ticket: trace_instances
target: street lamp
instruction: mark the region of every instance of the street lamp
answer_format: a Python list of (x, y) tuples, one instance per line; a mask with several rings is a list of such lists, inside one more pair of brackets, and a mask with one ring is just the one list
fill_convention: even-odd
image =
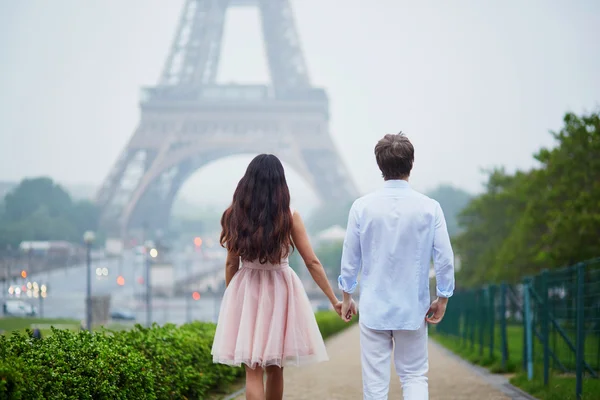
[[(40, 285), (36, 282), (30, 283), (29, 281), (28, 285), (28, 289), (31, 283), (31, 292), (33, 297), (39, 299), (39, 314), (40, 318), (43, 318), (44, 310), (43, 306), (44, 300), (48, 294), (48, 289), (46, 284), (42, 284)], [(29, 289), (28, 292), (29, 294)]]
[(91, 246), (95, 239), (95, 233), (92, 231), (86, 231), (83, 236), (84, 243), (86, 244), (86, 269), (87, 279), (86, 302), (86, 328), (90, 333), (92, 330), (92, 319), (91, 278)]
[(146, 310), (147, 310), (146, 315), (147, 321), (146, 323), (149, 328), (152, 326), (152, 308), (151, 279), (151, 274), (152, 258), (157, 257), (158, 253), (151, 242), (147, 241), (145, 244), (144, 259), (146, 271)]

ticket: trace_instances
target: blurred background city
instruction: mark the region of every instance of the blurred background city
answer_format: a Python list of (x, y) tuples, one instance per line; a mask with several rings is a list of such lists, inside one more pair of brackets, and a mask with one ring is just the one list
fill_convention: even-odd
[[(273, 152), (284, 161), (294, 207), (303, 215), (318, 255), (333, 282), (337, 277), (347, 214), (353, 199), (382, 186), (372, 151), (377, 140), (386, 133), (405, 132), (416, 147), (416, 159), (410, 185), (442, 203), (455, 249), (459, 288), (504, 280), (517, 283), (526, 275), (600, 256), (600, 127), (597, 122), (600, 97), (600, 5), (597, 1), (558, 2), (538, 1), (493, 3), (469, 1), (424, 4), (405, 1), (275, 1), (259, 8), (256, 1), (213, 1), (211, 8), (196, 0), (140, 0), (122, 1), (32, 0), (0, 3), (0, 279), (4, 315), (58, 318), (86, 326), (89, 310), (94, 326), (216, 320), (224, 284), (224, 251), (219, 245), (220, 219), (249, 160), (260, 152)], [(330, 306), (312, 284), (300, 258), (293, 253), (291, 264), (303, 279), (316, 310)]]

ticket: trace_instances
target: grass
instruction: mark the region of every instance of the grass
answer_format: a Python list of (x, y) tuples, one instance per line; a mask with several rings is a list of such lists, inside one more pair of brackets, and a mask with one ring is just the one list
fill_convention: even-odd
[(489, 349), (485, 347), (483, 354), (481, 354), (478, 344), (471, 348), (470, 344), (464, 345), (461, 339), (450, 336), (441, 335), (432, 331), (430, 336), (435, 339), (438, 343), (442, 345), (469, 362), (486, 367), (493, 373), (515, 373), (518, 369), (520, 359), (518, 360), (509, 359), (503, 368), (501, 359), (502, 359), (500, 350), (494, 349), (492, 356), (490, 358)]
[[(0, 331), (4, 331), (4, 334), (9, 334), (14, 331), (19, 331), (23, 332), (27, 329), (31, 329), (33, 325), (54, 326), (71, 330), (75, 330), (79, 327), (79, 323), (77, 320), (67, 319), (47, 319), (43, 318), (15, 317), (0, 318)], [(42, 329), (42, 335), (44, 331), (50, 329)]]
[[(552, 369), (548, 387), (543, 385), (542, 343), (535, 339), (534, 346), (534, 379), (529, 381), (522, 369), (523, 353), (523, 330), (521, 326), (507, 326), (508, 361), (502, 366), (502, 355), (500, 349), (500, 331), (495, 332), (495, 345), (490, 357), (489, 346), (484, 345), (483, 354), (480, 350), (477, 337), (475, 345), (471, 346), (470, 342), (464, 343), (463, 339), (454, 336), (444, 335), (431, 330), (431, 336), (440, 344), (469, 362), (488, 368), (493, 373), (511, 373), (510, 383), (541, 400), (564, 400), (575, 399), (575, 376), (558, 373)], [(584, 381), (582, 400), (600, 399), (600, 380), (587, 377)], [(567, 357), (569, 350), (562, 345), (554, 349), (561, 360), (569, 368), (570, 361)], [(588, 340), (586, 344), (586, 354), (590, 355), (597, 351), (597, 340)], [(551, 342), (555, 341), (553, 336)]]
[[(548, 386), (544, 386), (543, 381), (540, 377), (543, 375), (541, 369), (533, 376), (537, 376), (531, 381), (528, 380), (526, 374), (521, 373), (514, 377), (510, 380), (511, 384), (518, 387), (533, 396), (541, 400), (577, 400), (575, 394), (575, 377), (567, 376), (558, 376), (560, 375), (551, 376)], [(583, 389), (583, 394), (581, 400), (597, 400), (600, 396), (600, 380), (590, 378), (584, 380)]]
[[(76, 331), (80, 329), (80, 321), (71, 319), (51, 319), (43, 318), (21, 317), (7, 317), (5, 318), (0, 318), (0, 334), (9, 335), (13, 332), (16, 331), (24, 333), (27, 329), (31, 330), (38, 325), (42, 328), (40, 330), (43, 337), (51, 334), (51, 326), (61, 329)], [(131, 325), (116, 323), (110, 323), (105, 326), (95, 326), (93, 329), (97, 331), (105, 329), (114, 330), (121, 330), (130, 329)]]

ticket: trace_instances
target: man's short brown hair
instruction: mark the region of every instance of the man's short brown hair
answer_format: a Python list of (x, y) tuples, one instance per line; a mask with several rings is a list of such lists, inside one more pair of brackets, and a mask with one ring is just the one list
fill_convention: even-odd
[(405, 179), (409, 177), (414, 161), (414, 147), (407, 137), (401, 132), (397, 134), (386, 134), (377, 144), (374, 151), (377, 163), (385, 180), (396, 179)]

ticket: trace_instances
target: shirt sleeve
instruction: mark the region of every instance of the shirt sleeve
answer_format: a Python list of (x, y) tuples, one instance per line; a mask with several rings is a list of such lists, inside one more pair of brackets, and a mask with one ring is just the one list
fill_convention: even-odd
[(437, 296), (447, 298), (452, 296), (455, 287), (454, 266), (454, 256), (443, 211), (438, 203), (436, 203), (434, 240), (433, 245), (433, 260), (436, 279), (436, 290)]
[(349, 213), (348, 222), (341, 260), (341, 273), (338, 279), (338, 285), (340, 289), (346, 293), (353, 293), (357, 286), (357, 281), (362, 262), (361, 258), (360, 235), (359, 225), (357, 215), (356, 206), (354, 203)]

